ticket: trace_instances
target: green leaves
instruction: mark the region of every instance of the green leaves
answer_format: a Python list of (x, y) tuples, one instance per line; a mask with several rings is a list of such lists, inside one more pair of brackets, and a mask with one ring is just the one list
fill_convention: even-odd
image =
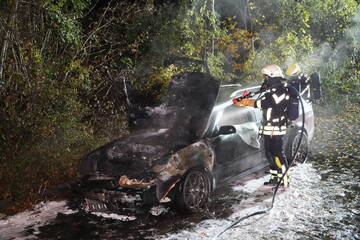
[(46, 10), (47, 15), (52, 21), (52, 27), (59, 32), (60, 39), (66, 43), (78, 45), (80, 44), (81, 32), (82, 32), (81, 25), (78, 20), (82, 15), (85, 9), (89, 6), (89, 2), (86, 0), (63, 0), (57, 1), (49, 0), (45, 0), (43, 6)]
[(317, 43), (321, 42), (326, 41), (333, 44), (340, 40), (343, 36), (345, 30), (348, 25), (351, 21), (353, 17), (358, 9), (358, 4), (353, 0), (335, 1), (337, 0), (313, 1), (308, 0), (307, 3), (311, 14), (309, 19), (310, 27), (311, 25), (310, 31), (311, 35)]

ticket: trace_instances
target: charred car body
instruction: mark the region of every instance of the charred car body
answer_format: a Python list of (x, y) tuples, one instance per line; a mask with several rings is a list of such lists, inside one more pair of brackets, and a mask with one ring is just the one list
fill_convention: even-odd
[[(244, 90), (257, 91), (261, 87), (243, 88), (238, 85), (223, 85), (218, 81), (207, 74), (199, 73), (185, 73), (174, 78), (170, 83), (168, 91), (162, 98), (157, 106), (144, 109), (141, 115), (136, 121), (130, 134), (107, 144), (89, 153), (83, 158), (80, 170), (81, 184), (81, 190), (83, 197), (82, 207), (91, 211), (99, 211), (108, 210), (118, 212), (122, 212), (140, 205), (151, 205), (161, 202), (169, 202), (182, 211), (196, 211), (206, 203), (212, 191), (218, 183), (230, 181), (235, 178), (240, 178), (261, 170), (268, 166), (263, 147), (262, 140), (259, 136), (259, 127), (262, 123), (262, 113), (260, 109), (232, 106), (232, 98), (241, 95)], [(314, 116), (310, 101), (305, 99), (305, 127), (299, 152), (296, 157), (297, 161), (304, 161), (307, 156), (309, 141), (313, 138), (314, 128)], [(288, 132), (285, 143), (286, 155), (291, 159), (301, 134), (300, 128), (302, 124), (300, 118), (292, 126)]]

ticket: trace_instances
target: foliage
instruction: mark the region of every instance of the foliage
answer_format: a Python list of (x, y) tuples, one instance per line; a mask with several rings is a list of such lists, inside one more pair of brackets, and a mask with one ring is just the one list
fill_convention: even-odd
[[(339, 64), (340, 61), (344, 63), (348, 61), (345, 52), (351, 52), (355, 42), (355, 38), (345, 44), (341, 43), (347, 34), (347, 28), (355, 13), (359, 8), (358, 4), (353, 1), (314, 1), (310, 0), (302, 1), (288, 1), (284, 0), (272, 1), (255, 0), (250, 2), (251, 13), (253, 23), (253, 29), (260, 32), (259, 38), (261, 43), (257, 50), (250, 53), (249, 57), (243, 67), (244, 77), (252, 79), (261, 79), (259, 73), (259, 69), (266, 64), (275, 63), (285, 68), (289, 65), (295, 62), (299, 63), (305, 72), (310, 73), (316, 71), (324, 73), (323, 76), (327, 80), (324, 84), (324, 90), (326, 94), (332, 91), (329, 82), (339, 82), (340, 75), (329, 74), (332, 72), (327, 66), (334, 65), (335, 72), (341, 72), (340, 67), (343, 71), (347, 71), (347, 65)], [(328, 24), (334, 21), (332, 25)]]
[(153, 72), (145, 78), (141, 79), (143, 80), (138, 80), (138, 82), (136, 86), (139, 88), (135, 89), (140, 93), (143, 100), (147, 100), (147, 102), (159, 100), (166, 87), (170, 81), (173, 77), (175, 75), (179, 72), (178, 71), (174, 64), (172, 64), (166, 67), (160, 67), (158, 68), (154, 67)]
[(343, 60), (341, 64), (337, 64), (337, 61), (332, 58), (329, 59), (329, 62), (322, 68), (327, 71), (324, 75), (325, 81), (323, 81), (323, 88), (325, 92), (324, 97), (322, 101), (325, 103), (333, 102), (332, 103), (337, 105), (340, 110), (343, 104), (350, 104), (353, 102), (359, 102), (360, 96), (358, 93), (360, 88), (360, 78), (359, 59), (358, 57), (359, 51), (357, 51), (353, 54)]
[(80, 44), (81, 36), (81, 26), (78, 18), (82, 16), (84, 11), (89, 5), (88, 0), (64, 0), (56, 1), (50, 0), (46, 0), (42, 3), (42, 7), (46, 9), (47, 16), (51, 23), (53, 29), (57, 31), (61, 41), (69, 44), (69, 45), (73, 44), (77, 45)]
[(296, 31), (299, 35), (304, 34), (308, 31), (309, 27), (309, 20), (310, 14), (306, 6), (303, 1), (299, 1), (277, 0), (273, 1), (259, 0), (253, 0), (255, 1), (250, 1), (251, 15), (253, 19), (254, 31), (261, 32), (259, 31), (264, 30), (269, 31), (266, 35), (267, 39), (264, 40), (269, 41), (274, 39), (278, 36), (283, 32)]
[[(209, 71), (221, 79), (225, 79), (230, 77), (222, 70), (224, 63), (224, 55), (221, 51), (221, 47), (214, 43), (221, 41), (228, 36), (226, 30), (219, 27), (219, 16), (210, 9), (211, 1), (203, 0), (205, 1), (193, 1), (191, 4), (184, 0), (176, 15), (176, 16), (170, 19), (164, 19), (164, 23), (153, 41), (153, 46), (157, 46), (151, 50), (151, 54), (163, 57), (175, 56), (183, 58), (185, 62), (177, 65), (179, 72), (190, 71)], [(162, 11), (167, 11), (163, 9)]]
[(231, 82), (236, 76), (233, 72), (229, 71), (226, 71), (225, 66), (229, 64), (229, 61), (227, 57), (221, 52), (217, 52), (215, 56), (215, 54), (210, 54), (208, 58), (207, 64), (208, 64), (210, 70), (210, 74), (216, 78), (219, 79), (223, 80), (225, 82)]
[(304, 53), (311, 51), (312, 47), (312, 42), (311, 38), (298, 38), (293, 32), (285, 33), (280, 36), (273, 42), (269, 46), (251, 54), (248, 59), (244, 66), (244, 72), (248, 74), (249, 79), (255, 78), (256, 79), (261, 79), (260, 72), (259, 70), (264, 66), (270, 64), (277, 64), (280, 66), (286, 66), (287, 61), (291, 63), (297, 59), (301, 59)]
[(348, 25), (351, 21), (353, 17), (358, 9), (358, 4), (353, 0), (335, 1), (337, 0), (314, 1), (308, 0), (303, 4), (307, 5), (308, 10), (310, 13), (309, 23), (311, 27), (309, 30), (311, 35), (316, 43), (321, 43), (325, 41), (332, 44), (336, 43), (343, 38), (344, 33)]
[[(76, 174), (79, 159), (84, 153), (109, 139), (99, 136), (94, 136), (92, 123), (83, 121), (90, 109), (82, 95), (92, 87), (89, 77), (91, 70), (91, 66), (84, 66), (81, 60), (76, 57), (76, 50), (80, 44), (81, 25), (76, 19), (86, 7), (82, 1), (62, 1), (50, 2), (34, 1), (33, 5), (27, 6), (20, 3), (14, 28), (9, 31), (12, 42), (8, 44), (9, 48), (5, 63), (5, 72), (0, 101), (0, 143), (1, 147), (0, 152), (2, 169), (0, 173), (1, 187), (0, 198), (20, 201), (26, 205), (35, 201), (42, 192), (39, 189), (73, 178)], [(28, 19), (32, 19), (29, 25), (25, 24)], [(34, 11), (26, 11), (28, 7)]]
[(359, 65), (360, 42), (358, 37), (360, 32), (359, 19), (359, 13), (354, 17), (352, 22), (344, 32), (345, 34), (344, 38), (336, 44), (337, 45), (333, 48), (328, 47), (324, 49), (330, 49), (331, 51), (327, 50), (325, 54), (317, 54), (319, 59), (324, 63), (318, 67), (323, 74), (323, 85), (325, 93), (323, 100), (324, 103), (332, 102), (340, 108), (343, 104), (347, 104), (359, 101), (360, 78)]
[(242, 29), (236, 21), (234, 17), (230, 17), (225, 19), (221, 23), (223, 28), (226, 29), (227, 33), (223, 38), (218, 40), (218, 46), (220, 50), (227, 58), (227, 64), (232, 67), (228, 70), (235, 74), (240, 73), (243, 69), (243, 65), (245, 61), (246, 61), (253, 50), (253, 43), (254, 39), (258, 37), (256, 33), (252, 33), (246, 29)]

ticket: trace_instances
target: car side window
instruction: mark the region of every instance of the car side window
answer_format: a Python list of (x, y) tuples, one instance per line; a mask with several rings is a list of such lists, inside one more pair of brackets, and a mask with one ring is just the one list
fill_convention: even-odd
[(230, 108), (225, 109), (221, 116), (221, 118), (217, 125), (219, 126), (230, 125), (238, 125), (250, 122), (255, 122), (256, 118), (254, 114), (251, 109), (251, 108), (240, 107), (234, 106), (228, 107)]

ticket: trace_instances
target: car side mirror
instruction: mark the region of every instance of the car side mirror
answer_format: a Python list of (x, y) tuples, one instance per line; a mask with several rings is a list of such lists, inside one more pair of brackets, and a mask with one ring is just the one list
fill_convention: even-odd
[(215, 132), (212, 136), (212, 137), (216, 137), (222, 135), (226, 135), (236, 133), (236, 128), (234, 126), (230, 125), (225, 125), (227, 126), (222, 126), (216, 131)]

